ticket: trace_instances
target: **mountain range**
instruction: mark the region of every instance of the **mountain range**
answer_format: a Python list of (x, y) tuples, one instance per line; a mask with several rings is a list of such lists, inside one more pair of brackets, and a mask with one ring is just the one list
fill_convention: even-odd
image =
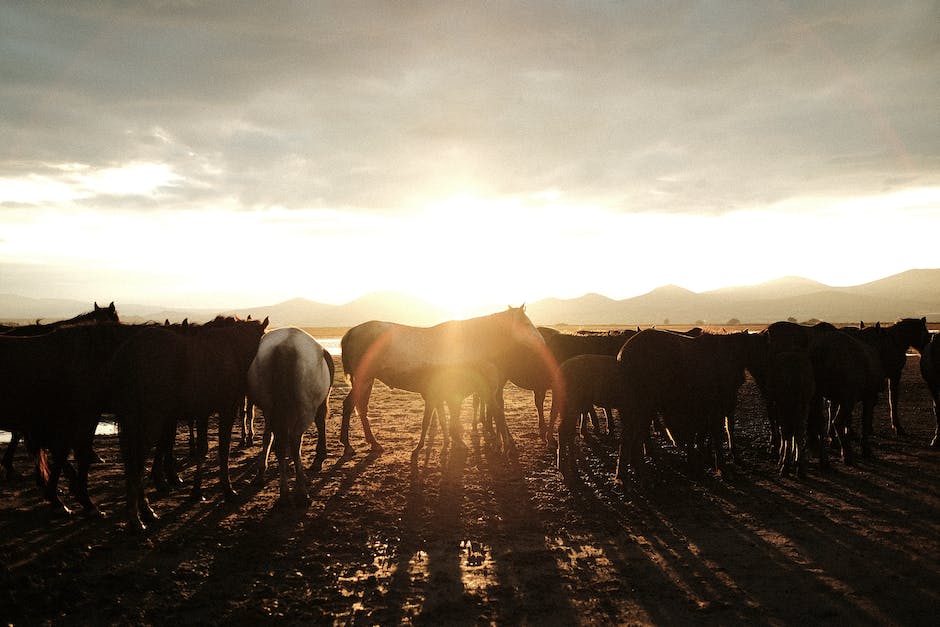
[[(599, 294), (589, 294), (573, 299), (549, 298), (528, 304), (526, 310), (534, 323), (548, 325), (624, 325), (675, 324), (720, 325), (735, 321), (758, 324), (791, 318), (801, 321), (816, 319), (834, 322), (891, 321), (904, 317), (927, 317), (929, 321), (940, 322), (940, 269), (915, 269), (861, 285), (835, 288), (803, 277), (784, 277), (756, 285), (732, 287), (697, 293), (672, 285), (663, 286), (637, 297), (615, 300)], [(205, 321), (220, 313), (261, 318), (268, 316), (275, 326), (294, 325), (308, 327), (351, 326), (370, 319), (392, 320), (411, 324), (428, 325), (447, 319), (446, 311), (414, 297), (391, 292), (381, 292), (367, 295), (343, 305), (333, 305), (297, 298), (276, 304), (228, 311), (212, 309), (177, 309), (117, 303), (119, 314), (127, 322), (177, 320)], [(40, 318), (45, 321), (66, 318), (91, 309), (92, 303), (61, 299), (38, 299), (0, 293), (0, 320), (33, 321)]]

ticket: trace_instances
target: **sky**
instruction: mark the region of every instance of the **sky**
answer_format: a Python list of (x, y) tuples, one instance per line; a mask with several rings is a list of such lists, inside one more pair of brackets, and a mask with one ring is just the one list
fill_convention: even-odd
[(670, 283), (698, 291), (798, 275), (833, 285), (856, 285), (912, 268), (940, 268), (940, 28), (940, 6), (935, 2), (418, 2), (0, 2), (0, 293), (170, 306), (249, 307), (300, 297), (336, 305), (375, 291), (405, 291), (462, 314), (484, 307), (596, 292), (621, 300)]

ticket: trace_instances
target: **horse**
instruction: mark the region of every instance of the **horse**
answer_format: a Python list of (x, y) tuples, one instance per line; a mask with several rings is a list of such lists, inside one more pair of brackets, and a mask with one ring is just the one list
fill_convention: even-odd
[(197, 421), (197, 455), (192, 494), (194, 498), (201, 498), (201, 483), (204, 462), (208, 447), (206, 435), (209, 415), (218, 414), (220, 484), (225, 499), (232, 502), (236, 496), (229, 479), (228, 462), (232, 427), (239, 406), (247, 394), (247, 373), (268, 322), (219, 317), (209, 323), (178, 328), (158, 326), (142, 330), (120, 347), (111, 362), (113, 403), (117, 415), (127, 488), (127, 512), (129, 528), (142, 531), (146, 529), (145, 521), (154, 521), (156, 517), (143, 490), (142, 474), (150, 450), (156, 445), (153, 475), (159, 477), (163, 471), (161, 467), (172, 454), (177, 420), (191, 418)]
[(766, 350), (766, 343), (760, 335), (747, 332), (724, 334), (705, 333), (695, 338), (656, 329), (645, 329), (627, 340), (617, 356), (623, 378), (623, 405), (621, 409), (621, 439), (618, 457), (616, 480), (622, 483), (626, 478), (626, 465), (632, 462), (639, 469), (637, 453), (647, 434), (651, 423), (659, 413), (670, 437), (676, 444), (685, 446), (687, 461), (691, 470), (696, 473), (701, 469), (696, 459), (710, 437), (715, 474), (720, 477), (723, 471), (720, 442), (725, 418), (734, 407), (738, 389), (744, 381), (745, 368), (761, 359)]
[(7, 326), (0, 334), (10, 336), (32, 336), (47, 333), (57, 328), (80, 324), (104, 322), (119, 322), (119, 318), (113, 301), (106, 307), (99, 307), (96, 301), (93, 305), (93, 310), (75, 316), (69, 319), (47, 323), (37, 322), (33, 324), (18, 326)]
[(798, 477), (803, 478), (805, 474), (807, 458), (805, 449), (809, 416), (815, 392), (815, 380), (812, 362), (808, 351), (779, 351), (769, 355), (766, 373), (765, 389), (768, 411), (772, 416), (771, 421), (779, 430), (779, 440), (778, 469), (781, 476), (787, 476), (791, 463), (795, 463)]
[[(113, 300), (108, 307), (101, 307), (95, 302), (91, 311), (77, 315), (70, 319), (43, 324), (38, 322), (28, 325), (7, 327), (0, 334), (12, 337), (26, 337), (44, 334), (65, 326), (100, 323), (116, 323), (120, 321)], [(10, 442), (7, 447), (0, 464), (5, 471), (6, 477), (15, 478), (18, 474), (13, 467), (13, 460), (17, 446), (23, 435), (18, 432), (12, 432)]]
[[(861, 451), (864, 456), (872, 455), (869, 440), (872, 431), (872, 417), (884, 377), (876, 351), (871, 346), (825, 322), (810, 326), (787, 322), (774, 322), (766, 330), (771, 353), (787, 350), (807, 350), (812, 361), (816, 389), (808, 429), (810, 442), (818, 446), (821, 467), (828, 468), (827, 448), (822, 441), (826, 437), (825, 416), (825, 401), (828, 400), (835, 413), (831, 421), (831, 431), (845, 464), (853, 464), (853, 457), (850, 440), (852, 416), (856, 404), (862, 403), (861, 426)], [(757, 385), (762, 386), (759, 375)]]
[(524, 306), (517, 308), (510, 307), (502, 312), (469, 319), (448, 321), (431, 327), (418, 327), (383, 321), (369, 321), (351, 328), (341, 339), (342, 363), (351, 388), (344, 400), (341, 434), (346, 456), (355, 452), (349, 441), (349, 420), (354, 410), (359, 415), (365, 437), (374, 452), (381, 452), (382, 448), (373, 435), (368, 418), (368, 404), (374, 380), (378, 379), (390, 387), (421, 393), (424, 382), (419, 374), (427, 367), (487, 361), (501, 369), (512, 356), (528, 349), (541, 359), (550, 359), (542, 337), (525, 313)]
[[(626, 341), (638, 332), (634, 330), (625, 329), (620, 331), (596, 332), (580, 332), (576, 334), (557, 333), (546, 338), (546, 343), (556, 363), (561, 364), (573, 357), (586, 354), (616, 356)], [(543, 440), (551, 441), (553, 427), (544, 427), (540, 420), (540, 434)], [(599, 432), (599, 420), (593, 404), (588, 413), (595, 430)], [(613, 416), (611, 406), (603, 406), (608, 420), (608, 433)], [(586, 436), (586, 424), (582, 422), (581, 432), (582, 436)]]
[[(101, 415), (110, 411), (108, 403), (108, 363), (118, 347), (136, 332), (135, 327), (118, 323), (99, 323), (63, 327), (42, 335), (19, 337), (0, 336), (0, 370), (5, 374), (0, 379), (0, 428), (24, 434), (31, 453), (39, 455), (41, 472), (45, 481), (45, 496), (55, 509), (68, 511), (57, 495), (57, 484), (60, 473), (64, 468), (72, 480), (72, 491), (87, 514), (93, 514), (99, 511), (88, 495), (88, 470), (92, 460), (95, 431)], [(77, 468), (73, 470), (66, 459), (70, 450), (74, 455)], [(49, 449), (52, 459), (52, 467), (46, 466), (44, 449)]]
[(930, 392), (933, 402), (934, 412), (936, 419), (936, 427), (934, 436), (930, 444), (931, 448), (940, 448), (940, 335), (934, 334), (926, 345), (921, 349), (920, 372)]
[(305, 505), (309, 500), (307, 489), (308, 483), (300, 458), (303, 436), (312, 423), (316, 423), (318, 435), (316, 454), (312, 470), (319, 473), (327, 453), (325, 421), (329, 411), (329, 397), (335, 374), (333, 357), (309, 333), (294, 327), (285, 327), (268, 332), (260, 340), (257, 352), (248, 370), (247, 379), (249, 397), (262, 411), (266, 420), (262, 446), (258, 458), (257, 484), (263, 484), (273, 437), (280, 473), (280, 502), (285, 503), (289, 500), (288, 479), (288, 453), (293, 461), (295, 477), (295, 499)]
[(575, 356), (565, 361), (560, 367), (560, 379), (565, 393), (554, 396), (550, 412), (551, 416), (549, 435), (553, 431), (556, 419), (561, 415), (561, 422), (558, 430), (557, 465), (564, 477), (569, 478), (576, 472), (575, 465), (574, 438), (577, 424), (597, 405), (608, 407), (622, 407), (624, 382), (616, 356), (588, 354)]
[[(499, 369), (488, 361), (475, 363), (435, 365), (426, 367), (410, 376), (416, 381), (425, 402), (421, 433), (418, 444), (412, 452), (412, 462), (416, 461), (421, 450), (424, 446), (431, 420), (436, 415), (443, 427), (445, 403), (450, 413), (450, 434), (456, 446), (465, 446), (462, 441), (460, 417), (463, 400), (472, 395), (479, 399), (486, 411), (498, 414), (502, 412), (502, 401), (500, 393), (504, 384), (504, 379)], [(498, 430), (496, 434), (497, 438), (505, 441), (508, 436), (504, 420), (497, 419)], [(447, 429), (443, 428), (444, 436), (446, 443)]]
[(900, 398), (899, 394), (900, 380), (906, 361), (908, 347), (922, 351), (931, 338), (926, 325), (926, 319), (906, 318), (886, 327), (877, 322), (875, 326), (865, 326), (863, 322), (858, 328), (844, 326), (841, 330), (862, 340), (874, 348), (877, 352), (881, 367), (887, 380), (888, 396), (888, 405), (891, 427), (897, 435), (905, 435), (900, 420)]

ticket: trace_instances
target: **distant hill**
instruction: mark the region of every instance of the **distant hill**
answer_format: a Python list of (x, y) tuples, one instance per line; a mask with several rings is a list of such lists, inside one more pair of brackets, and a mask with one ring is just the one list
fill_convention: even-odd
[[(536, 324), (663, 324), (667, 319), (674, 324), (723, 324), (733, 319), (746, 323), (767, 323), (792, 317), (800, 321), (815, 319), (838, 322), (873, 321), (893, 321), (902, 317), (927, 317), (931, 320), (940, 321), (940, 269), (912, 270), (866, 284), (848, 287), (834, 287), (799, 277), (787, 277), (752, 286), (731, 287), (699, 293), (672, 286), (661, 287), (638, 297), (598, 304), (594, 295), (563, 301), (538, 301), (526, 309)], [(597, 304), (593, 309), (587, 303)]]
[[(535, 324), (612, 325), (685, 324), (723, 325), (735, 318), (743, 323), (767, 323), (792, 317), (800, 321), (815, 319), (837, 322), (880, 321), (890, 322), (902, 317), (927, 317), (929, 321), (940, 322), (940, 269), (911, 270), (862, 285), (846, 287), (834, 287), (799, 277), (784, 277), (756, 285), (732, 287), (698, 293), (673, 285), (663, 286), (634, 298), (615, 300), (599, 294), (589, 294), (573, 299), (548, 298), (527, 305), (527, 312)], [(276, 304), (232, 310), (188, 309), (164, 309), (116, 302), (121, 319), (131, 322), (149, 320), (180, 320), (205, 321), (220, 313), (261, 318), (268, 316), (275, 326), (350, 326), (372, 319), (392, 320), (410, 324), (429, 325), (447, 319), (445, 311), (419, 299), (395, 293), (384, 292), (367, 295), (343, 305), (326, 304), (299, 298)], [(92, 303), (57, 299), (35, 299), (0, 293), (0, 320), (34, 321), (37, 317), (49, 321), (66, 318), (92, 309)]]

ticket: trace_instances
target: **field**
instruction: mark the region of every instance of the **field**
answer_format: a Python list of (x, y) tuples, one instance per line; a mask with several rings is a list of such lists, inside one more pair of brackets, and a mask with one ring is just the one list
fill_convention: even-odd
[[(347, 390), (339, 369), (328, 428), (330, 453), (321, 474), (312, 478), (311, 503), (307, 509), (277, 507), (276, 463), (263, 489), (251, 486), (258, 446), (233, 453), (233, 475), (243, 503), (228, 506), (219, 499), (212, 473), (205, 503), (191, 502), (184, 491), (154, 502), (161, 518), (144, 537), (125, 532), (121, 521), (123, 485), (116, 436), (99, 436), (97, 448), (107, 461), (91, 469), (92, 496), (109, 514), (97, 519), (51, 514), (30, 479), (0, 482), (0, 620), (16, 624), (252, 624), (256, 622), (350, 624), (716, 624), (935, 624), (940, 598), (940, 452), (926, 448), (933, 431), (932, 409), (914, 357), (909, 358), (902, 387), (906, 437), (890, 434), (884, 399), (876, 411), (874, 457), (849, 468), (834, 460), (835, 472), (822, 475), (813, 464), (805, 482), (776, 477), (761, 403), (750, 381), (740, 391), (739, 423), (744, 464), (723, 478), (688, 479), (678, 454), (671, 450), (652, 470), (653, 486), (613, 486), (614, 448), (604, 438), (581, 443), (588, 463), (582, 489), (569, 491), (554, 468), (553, 455), (539, 442), (531, 393), (507, 386), (507, 413), (519, 452), (514, 458), (496, 455), (466, 433), (467, 452), (441, 450), (440, 437), (416, 465), (410, 464), (422, 407), (419, 396), (376, 386), (372, 403), (373, 427), (386, 452), (369, 456), (355, 417), (352, 432), (358, 455), (341, 460), (338, 440), (340, 404)], [(177, 454), (185, 458), (185, 432), (179, 431)], [(17, 467), (26, 472), (30, 463), (21, 453)]]

